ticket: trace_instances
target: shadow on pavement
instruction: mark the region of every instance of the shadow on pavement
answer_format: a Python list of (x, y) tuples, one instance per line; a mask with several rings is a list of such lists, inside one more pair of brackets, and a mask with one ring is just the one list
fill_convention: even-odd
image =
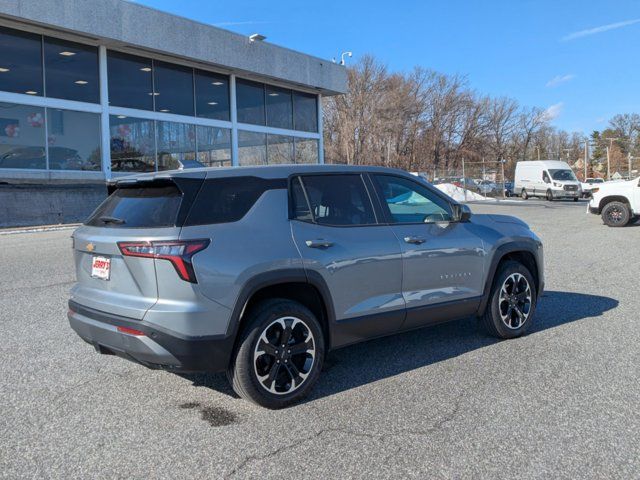
[[(482, 331), (475, 317), (369, 341), (332, 352), (326, 358), (323, 372), (308, 401), (330, 395), (458, 356), (474, 350), (488, 346), (501, 341), (487, 335)], [(608, 297), (569, 292), (547, 291), (539, 301), (532, 326), (528, 334), (540, 332), (586, 318), (600, 316), (605, 312), (617, 307), (619, 301)], [(235, 396), (223, 374), (181, 375), (192, 382), (194, 386), (202, 386), (227, 394)]]

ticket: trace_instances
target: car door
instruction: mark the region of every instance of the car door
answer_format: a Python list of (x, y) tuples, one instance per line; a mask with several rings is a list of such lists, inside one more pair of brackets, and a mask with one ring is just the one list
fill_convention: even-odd
[(475, 311), (483, 292), (484, 262), (485, 252), (483, 242), (474, 231), (474, 224), (456, 221), (454, 217), (454, 207), (446, 197), (423, 183), (401, 176), (389, 174), (373, 174), (372, 179), (387, 219), (401, 245), (403, 258), (403, 279), (402, 290), (407, 309), (407, 316), (403, 328), (411, 328), (439, 321), (458, 314), (464, 315)]
[(333, 346), (338, 346), (397, 331), (403, 323), (405, 312), (402, 291), (402, 258), (399, 244), (391, 228), (377, 222), (377, 215), (371, 200), (371, 195), (361, 174), (314, 174), (293, 177), (290, 181), (292, 211), (291, 218), (292, 235), (301, 255), (305, 269), (311, 279), (319, 277), (329, 291), (336, 324), (330, 326)]

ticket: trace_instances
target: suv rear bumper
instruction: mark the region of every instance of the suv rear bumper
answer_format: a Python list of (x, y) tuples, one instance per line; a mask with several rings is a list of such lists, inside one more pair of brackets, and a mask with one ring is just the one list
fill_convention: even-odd
[[(116, 355), (152, 368), (180, 372), (221, 372), (227, 369), (233, 346), (233, 337), (218, 336), (200, 337), (191, 337), (181, 336), (141, 321), (89, 308), (70, 300), (68, 316), (71, 327), (82, 339), (94, 346), (99, 353)], [(119, 332), (118, 327), (125, 327), (143, 332), (144, 336)]]

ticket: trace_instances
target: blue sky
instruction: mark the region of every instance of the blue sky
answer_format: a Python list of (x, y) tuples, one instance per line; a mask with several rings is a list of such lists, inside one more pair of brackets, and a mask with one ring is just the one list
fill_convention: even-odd
[(552, 124), (568, 130), (588, 132), (606, 127), (607, 120), (616, 113), (640, 112), (640, 2), (633, 0), (581, 0), (505, 0), (389, 1), (375, 0), (302, 2), (289, 0), (271, 1), (140, 0), (142, 4), (244, 34), (263, 33), (273, 43), (328, 59), (348, 49), (354, 52), (354, 60), (366, 53), (372, 53), (392, 70), (407, 71), (416, 65), (447, 73), (466, 74), (472, 89), (496, 96), (511, 96), (523, 104), (550, 108), (556, 116)]

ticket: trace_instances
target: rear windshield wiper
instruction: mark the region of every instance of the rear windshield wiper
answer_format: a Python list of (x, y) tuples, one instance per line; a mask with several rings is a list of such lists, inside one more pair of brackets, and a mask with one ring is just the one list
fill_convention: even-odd
[(123, 224), (126, 222), (123, 219), (111, 216), (102, 216), (98, 219), (102, 222), (106, 224)]

